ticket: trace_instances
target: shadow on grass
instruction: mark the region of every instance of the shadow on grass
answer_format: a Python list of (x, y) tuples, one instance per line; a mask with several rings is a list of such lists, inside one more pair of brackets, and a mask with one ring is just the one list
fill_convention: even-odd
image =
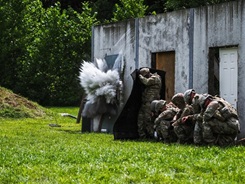
[(153, 143), (157, 143), (162, 142), (155, 139), (141, 139), (137, 138), (135, 139), (114, 139), (114, 141), (129, 142), (144, 142)]
[(69, 130), (61, 129), (57, 129), (57, 131), (63, 132), (71, 134), (82, 134), (81, 130)]

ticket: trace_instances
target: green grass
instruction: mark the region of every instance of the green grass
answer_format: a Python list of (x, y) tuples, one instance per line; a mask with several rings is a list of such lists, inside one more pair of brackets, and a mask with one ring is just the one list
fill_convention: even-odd
[[(40, 119), (0, 119), (0, 184), (25, 183), (39, 183), (43, 184), (48, 183), (83, 183), (87, 184), (91, 183), (143, 183), (223, 183), (244, 183), (245, 179), (245, 148), (241, 146), (225, 148), (213, 147), (201, 147), (173, 144), (169, 145), (157, 142), (123, 141), (114, 141), (112, 134), (86, 133), (81, 133), (81, 124), (76, 124), (76, 120), (68, 117), (56, 116), (52, 118)], [(79, 108), (49, 108), (56, 113), (60, 113), (67, 112), (76, 116)], [(49, 124), (58, 124), (62, 127), (50, 127)]]

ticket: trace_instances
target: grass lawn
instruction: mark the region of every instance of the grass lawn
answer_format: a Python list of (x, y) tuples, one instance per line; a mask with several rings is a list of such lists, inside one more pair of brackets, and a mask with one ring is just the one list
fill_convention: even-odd
[[(63, 117), (58, 115), (51, 118), (41, 119), (33, 119), (29, 118), (21, 119), (0, 119), (0, 184), (25, 183), (63, 183), (67, 184), (72, 183), (82, 183), (86, 184), (93, 183), (137, 183), (184, 183), (245, 183), (245, 147), (241, 146), (225, 148), (213, 147), (199, 147), (188, 145), (183, 145), (173, 144), (169, 145), (157, 142), (121, 141), (114, 141), (112, 134), (86, 133), (81, 133), (81, 124), (76, 124), (76, 120), (68, 117)], [(49, 108), (56, 113), (66, 112), (76, 116), (79, 108)], [(62, 127), (50, 127), (49, 124), (58, 124)]]

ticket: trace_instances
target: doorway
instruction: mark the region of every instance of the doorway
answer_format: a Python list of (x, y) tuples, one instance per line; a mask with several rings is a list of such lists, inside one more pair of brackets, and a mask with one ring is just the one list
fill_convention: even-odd
[(209, 62), (208, 67), (209, 65), (208, 76), (208, 93), (214, 96), (216, 96), (214, 95), (220, 96), (220, 89), (219, 68), (220, 61), (219, 54), (219, 48), (210, 48), (209, 51)]
[(174, 95), (175, 77), (175, 53), (174, 51), (170, 51), (168, 52), (164, 52), (152, 53), (152, 68), (154, 68), (158, 70), (161, 70), (165, 72), (165, 100), (168, 102), (170, 102), (173, 95)]
[(213, 48), (209, 49), (209, 76), (208, 89), (209, 89), (208, 93), (212, 95), (218, 95), (223, 98), (230, 103), (233, 107), (237, 108), (238, 85), (238, 56), (237, 47), (232, 47), (228, 48)]

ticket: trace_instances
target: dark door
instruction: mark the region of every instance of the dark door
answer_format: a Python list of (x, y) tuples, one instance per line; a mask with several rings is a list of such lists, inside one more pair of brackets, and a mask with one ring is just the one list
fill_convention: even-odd
[[(121, 113), (118, 117), (114, 125), (113, 129), (114, 139), (137, 139), (138, 137), (138, 129), (137, 122), (138, 114), (141, 104), (141, 98), (143, 90), (143, 87), (137, 76), (137, 70), (135, 70), (131, 75), (134, 81), (133, 87), (130, 95)], [(160, 90), (164, 91), (165, 87), (164, 83), (165, 79), (165, 72), (160, 70), (152, 69), (150, 69), (151, 73), (157, 72), (161, 77), (163, 82), (162, 89)], [(163, 97), (164, 96), (160, 97), (163, 98)]]

